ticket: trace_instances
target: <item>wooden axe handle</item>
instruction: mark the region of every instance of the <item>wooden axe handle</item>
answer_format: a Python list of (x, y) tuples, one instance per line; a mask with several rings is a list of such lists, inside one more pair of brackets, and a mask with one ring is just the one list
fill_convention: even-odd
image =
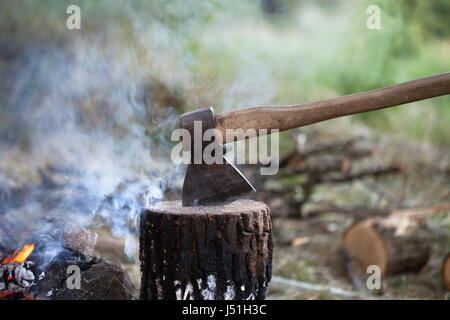
[[(275, 129), (282, 131), (307, 125), (338, 117), (380, 109), (443, 95), (450, 94), (450, 72), (447, 72), (375, 90), (297, 105), (265, 106), (253, 107), (216, 115), (216, 128), (221, 131), (225, 142), (242, 139), (260, 134), (259, 129), (265, 129), (269, 131)], [(226, 129), (243, 129), (236, 139), (226, 135)], [(256, 129), (254, 133), (244, 131), (249, 129)]]

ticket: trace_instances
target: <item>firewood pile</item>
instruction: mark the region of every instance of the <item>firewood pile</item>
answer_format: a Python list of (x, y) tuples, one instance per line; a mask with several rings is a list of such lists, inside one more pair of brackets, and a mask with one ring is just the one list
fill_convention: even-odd
[[(368, 188), (377, 188), (376, 184), (368, 179), (384, 176), (401, 174), (401, 167), (396, 164), (388, 164), (368, 162), (378, 151), (375, 145), (363, 137), (354, 137), (345, 140), (305, 146), (300, 134), (296, 149), (283, 157), (279, 165), (279, 172), (274, 181), (267, 181), (263, 186), (259, 196), (274, 207), (280, 207), (279, 216), (293, 218), (300, 218), (333, 211), (339, 211), (348, 213), (352, 212), (365, 214), (367, 210), (377, 215), (387, 215), (388, 210), (381, 208), (356, 207), (352, 208), (334, 203), (317, 203), (311, 198), (316, 188), (326, 184), (343, 184), (355, 181), (364, 181)], [(273, 203), (274, 199), (281, 197), (280, 205)], [(376, 192), (383, 193), (382, 189), (378, 188)], [(386, 192), (383, 197), (391, 197)]]

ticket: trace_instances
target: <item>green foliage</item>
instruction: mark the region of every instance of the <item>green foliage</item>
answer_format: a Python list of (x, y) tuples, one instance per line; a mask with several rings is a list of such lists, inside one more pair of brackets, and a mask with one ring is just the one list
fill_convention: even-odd
[[(176, 59), (183, 71), (176, 70), (173, 75), (163, 74), (167, 79), (178, 79), (188, 106), (212, 104), (219, 110), (268, 103), (292, 104), (368, 90), (437, 73), (449, 71), (450, 61), (450, 2), (446, 0), (368, 0), (349, 3), (342, 0), (312, 2), (287, 0), (276, 1), (280, 9), (268, 13), (261, 1), (182, 1), (120, 1), (99, 0), (95, 1), (75, 1), (80, 5), (83, 15), (81, 37), (86, 38), (93, 34), (101, 34), (109, 41), (120, 43), (125, 50), (134, 50), (138, 56), (169, 57)], [(47, 43), (60, 43), (71, 41), (72, 35), (65, 27), (65, 8), (74, 1), (43, 0), (39, 1), (22, 0), (2, 3), (0, 13), (0, 41), (17, 47)], [(450, 137), (448, 126), (450, 115), (448, 96), (413, 105), (355, 116), (355, 121), (361, 121), (383, 132), (394, 132), (417, 139), (426, 139), (438, 144), (448, 144)], [(372, 3), (381, 7), (381, 30), (368, 30), (366, 26), (366, 7)], [(158, 78), (161, 74), (147, 65), (149, 77)], [(188, 80), (180, 77), (189, 72)]]

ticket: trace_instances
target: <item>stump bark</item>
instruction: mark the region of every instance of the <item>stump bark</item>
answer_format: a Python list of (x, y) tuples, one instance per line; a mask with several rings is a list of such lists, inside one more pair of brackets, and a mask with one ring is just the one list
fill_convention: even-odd
[(342, 244), (347, 254), (350, 259), (354, 270), (359, 273), (366, 273), (367, 267), (371, 265), (375, 265), (379, 267), (382, 275), (399, 273), (419, 270), (429, 259), (430, 252), (429, 239), (415, 228), (416, 224), (411, 222), (406, 218), (393, 216), (386, 218), (374, 218), (365, 220), (357, 223), (349, 227), (345, 232), (342, 240)]
[(450, 252), (446, 257), (443, 262), (442, 268), (442, 272), (443, 278), (444, 283), (449, 291), (450, 291)]
[(142, 211), (140, 229), (141, 299), (216, 300), (265, 299), (268, 282), (271, 278), (273, 245), (272, 240), (272, 225), (269, 207), (263, 203), (250, 200), (240, 200), (219, 206), (182, 207), (181, 201), (169, 201), (157, 203)]

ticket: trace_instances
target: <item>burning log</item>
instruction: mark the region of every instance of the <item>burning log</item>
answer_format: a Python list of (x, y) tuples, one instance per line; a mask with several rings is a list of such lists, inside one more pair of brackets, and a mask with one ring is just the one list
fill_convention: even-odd
[(442, 266), (442, 274), (444, 283), (448, 290), (450, 291), (450, 253), (449, 253), (444, 260)]
[(157, 203), (142, 211), (140, 233), (141, 287), (140, 299), (151, 299), (204, 300), (265, 299), (268, 282), (271, 278), (272, 262), (272, 226), (269, 208), (263, 203), (250, 200), (240, 200), (220, 206), (183, 207), (180, 201), (169, 201)]
[(406, 216), (392, 215), (386, 218), (372, 218), (357, 223), (348, 228), (344, 234), (342, 241), (343, 246), (347, 254), (350, 259), (353, 270), (359, 274), (365, 274), (367, 269), (370, 265), (374, 265), (380, 268), (381, 275), (394, 274), (411, 271), (417, 271), (428, 261), (430, 253), (429, 239), (416, 228), (417, 223)]
[(34, 244), (26, 244), (21, 251), (15, 251), (13, 255), (4, 258), (0, 266), (0, 297), (4, 297), (14, 293), (22, 292), (22, 293), (29, 289), (35, 279), (34, 274), (31, 269), (34, 265), (31, 261), (26, 261), (27, 259), (34, 249)]
[[(85, 300), (128, 300), (134, 298), (135, 288), (127, 274), (120, 266), (103, 260), (92, 257), (97, 237), (95, 233), (65, 222), (60, 219), (50, 219), (42, 226), (42, 230), (31, 237), (29, 244), (0, 260), (0, 299), (38, 299), (53, 300), (62, 299)], [(71, 269), (76, 269), (78, 273), (80, 286), (76, 289), (69, 285), (69, 278), (72, 274)], [(8, 236), (8, 222), (4, 219), (0, 221), (0, 236), (4, 236)], [(11, 250), (4, 246), (0, 248), (0, 257), (8, 254)], [(9, 242), (2, 242), (9, 246)], [(7, 232), (2, 235), (1, 232)]]

